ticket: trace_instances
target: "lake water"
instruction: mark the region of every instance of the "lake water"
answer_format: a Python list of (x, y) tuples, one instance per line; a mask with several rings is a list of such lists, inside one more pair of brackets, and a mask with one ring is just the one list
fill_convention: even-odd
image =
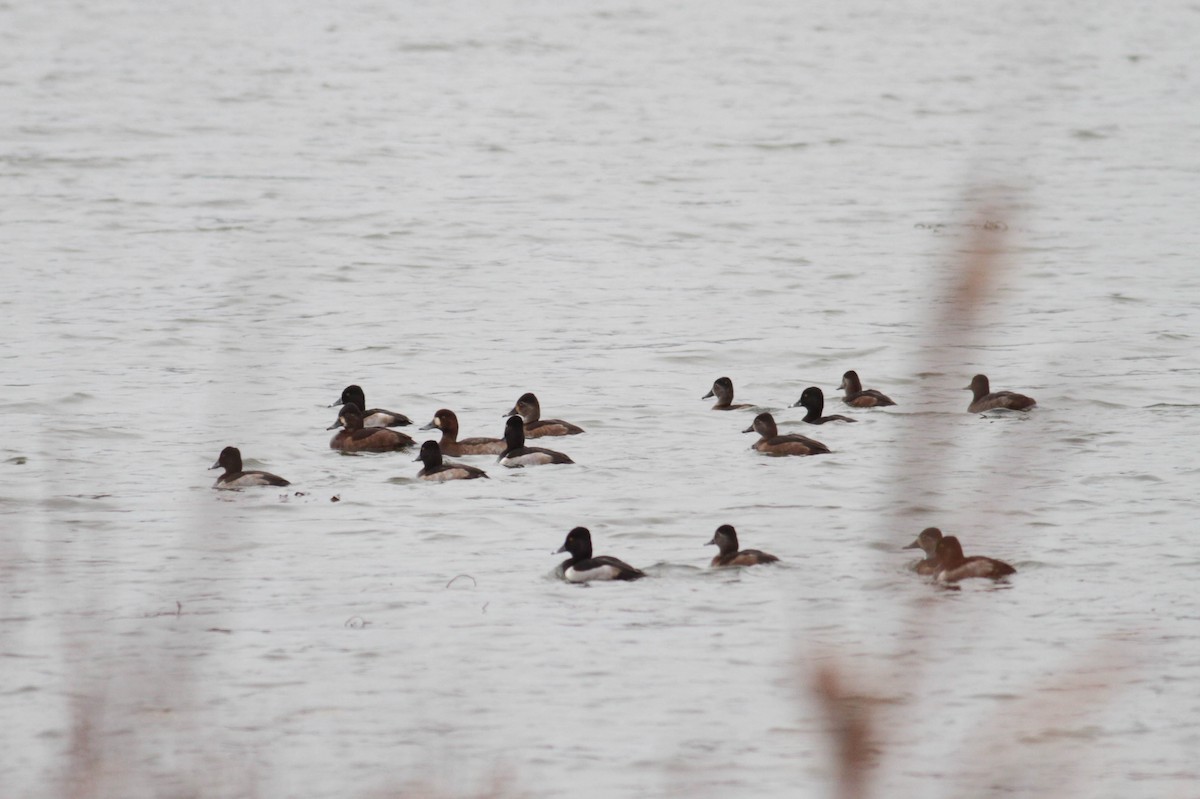
[[(1196, 201), (1200, 7), (1173, 3), (1137, 12), (1118, 2), (586, 3), (161, 3), (0, 1), (0, 240), (4, 438), (0, 442), (0, 796), (479, 796), (830, 796), (836, 775), (827, 722), (809, 686), (820, 668), (833, 669), (873, 721), (871, 796), (1195, 796), (1200, 775), (1200, 608), (1195, 587), (1200, 388)], [(545, 414), (584, 426), (586, 435), (535, 442), (568, 452), (578, 465), (509, 471), (476, 457), (493, 479), (433, 486), (415, 480), (414, 453), (344, 456), (328, 449), (333, 400), (354, 381), (370, 402), (426, 423), (441, 406), (457, 411), (464, 436), (500, 436), (504, 414), (523, 391), (537, 391)], [(850, 411), (860, 423), (803, 430), (834, 450), (821, 458), (766, 458), (749, 450), (751, 412), (712, 412), (700, 396), (728, 374), (740, 399), (774, 410), (784, 432), (798, 431), (800, 391), (818, 384), (837, 413), (840, 374), (852, 368), (898, 401), (895, 409)], [(942, 591), (911, 574), (902, 546), (931, 524), (1020, 569), (1008, 584)], [(647, 569), (652, 580), (578, 587), (551, 578), (566, 531), (589, 526), (598, 549)], [(294, 483), (289, 490), (212, 491), (209, 466), (226, 444)], [(783, 560), (780, 566), (713, 573), (704, 543), (720, 523)], [(1028, 417), (968, 415), (965, 385), (977, 371), (1040, 402)], [(996, 267), (977, 304), (952, 302), (963, 269), (982, 262)]]

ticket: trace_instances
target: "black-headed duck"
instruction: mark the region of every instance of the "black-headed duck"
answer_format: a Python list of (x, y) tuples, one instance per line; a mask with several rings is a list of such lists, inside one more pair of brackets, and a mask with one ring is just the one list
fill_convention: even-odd
[(404, 450), (414, 445), (414, 440), (406, 434), (387, 428), (364, 428), (361, 411), (355, 403), (348, 402), (343, 405), (336, 422), (327, 429), (344, 428), (334, 435), (330, 441), (330, 448), (347, 452), (378, 452)]
[(970, 385), (963, 388), (973, 392), (973, 398), (968, 407), (968, 413), (979, 413), (995, 409), (1007, 409), (1021, 411), (1028, 411), (1036, 405), (1036, 401), (1032, 398), (1021, 394), (1009, 391), (990, 392), (989, 378), (982, 374), (976, 374), (972, 380)]
[(799, 434), (779, 435), (774, 418), (770, 413), (760, 413), (754, 420), (751, 426), (742, 433), (757, 432), (761, 438), (751, 447), (755, 450), (770, 455), (804, 455), (825, 454), (831, 451), (822, 443)]
[(221, 452), (218, 459), (209, 469), (224, 468), (224, 473), (218, 477), (213, 487), (220, 489), (234, 489), (252, 486), (286, 486), (290, 485), (289, 481), (276, 475), (263, 471), (244, 471), (240, 450), (232, 446), (227, 446)]
[(468, 438), (460, 441), (457, 437), (459, 429), (457, 416), (452, 410), (440, 409), (435, 414), (432, 421), (420, 428), (421, 430), (438, 429), (443, 432), (439, 446), (443, 454), (452, 456), (475, 455), (497, 455), (503, 452), (507, 447), (505, 439), (481, 437)]
[(579, 434), (585, 432), (582, 428), (562, 420), (540, 418), (540, 405), (536, 396), (531, 392), (527, 392), (518, 399), (514, 406), (505, 416), (520, 416), (525, 424), (524, 429), (526, 438), (536, 438), (546, 436), (565, 436)]
[(943, 536), (942, 531), (935, 527), (928, 527), (921, 531), (915, 540), (902, 549), (920, 549), (927, 555), (924, 559), (916, 563), (912, 567), (917, 574), (931, 576), (940, 571), (939, 562), (936, 556), (937, 547)]
[(716, 545), (720, 551), (711, 561), (711, 567), (745, 566), (774, 563), (779, 561), (778, 557), (758, 550), (750, 549), (738, 551), (739, 544), (736, 531), (733, 526), (726, 524), (718, 527), (712, 538), (706, 545)]
[(711, 409), (715, 410), (734, 410), (755, 407), (750, 404), (733, 404), (734, 388), (731, 379), (727, 377), (720, 377), (714, 382), (710, 391), (700, 399), (716, 397), (718, 401)]
[(443, 481), (461, 479), (487, 478), (489, 476), (482, 470), (475, 467), (457, 463), (443, 461), (441, 449), (437, 441), (427, 440), (422, 444), (417, 461), (423, 462), (423, 467), (418, 473), (417, 477), (422, 480), (433, 481)]
[(841, 415), (822, 416), (825, 402), (823, 392), (819, 387), (811, 386), (803, 391), (800, 398), (792, 407), (804, 407), (808, 411), (802, 421), (806, 423), (818, 425), (837, 421), (854, 423), (858, 420)]
[(563, 544), (555, 554), (567, 552), (572, 556), (567, 560), (562, 562), (556, 570), (557, 574), (567, 581), (578, 583), (596, 580), (619, 580), (630, 581), (645, 577), (645, 573), (616, 558), (609, 556), (593, 557), (590, 531), (583, 527), (576, 527), (569, 532)]
[(526, 466), (550, 464), (573, 464), (573, 460), (563, 453), (543, 448), (525, 447), (524, 422), (520, 416), (510, 416), (505, 425), (505, 436), (506, 448), (497, 459), (499, 463), (510, 468), (518, 468)]
[(333, 407), (353, 402), (358, 408), (363, 418), (363, 426), (367, 428), (384, 427), (400, 427), (412, 424), (411, 420), (405, 415), (377, 408), (366, 410), (365, 394), (360, 386), (351, 384), (344, 389), (339, 400), (328, 407)]
[(844, 390), (843, 402), (854, 407), (873, 407), (892, 406), (897, 404), (884, 394), (874, 389), (863, 390), (857, 371), (851, 370), (844, 373), (840, 388)]
[(939, 568), (935, 578), (938, 582), (953, 583), (970, 578), (987, 578), (996, 580), (1016, 573), (1016, 569), (1005, 562), (988, 557), (980, 556), (965, 557), (960, 543), (955, 536), (945, 536), (938, 542), (935, 554)]

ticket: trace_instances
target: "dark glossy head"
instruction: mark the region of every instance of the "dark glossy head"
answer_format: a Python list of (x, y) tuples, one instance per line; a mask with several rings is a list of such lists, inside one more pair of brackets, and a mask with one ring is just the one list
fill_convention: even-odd
[(538, 421), (540, 417), (540, 405), (536, 396), (531, 392), (525, 392), (517, 401), (512, 409), (503, 416), (520, 416), (528, 423)]
[(814, 386), (810, 386), (803, 391), (800, 398), (792, 407), (803, 407), (811, 411), (818, 416), (822, 413), (824, 405), (824, 400), (823, 391), (818, 387)]
[(902, 549), (920, 549), (924, 551), (926, 555), (931, 557), (935, 554), (938, 544), (943, 538), (942, 531), (938, 528), (934, 527), (924, 528), (913, 542)]
[(344, 427), (348, 430), (363, 429), (363, 419), (362, 414), (358, 405), (352, 402), (345, 402), (335, 423), (326, 429), (331, 430), (340, 427)]
[(981, 374), (977, 374), (972, 379), (971, 384), (963, 388), (966, 390), (972, 390), (976, 397), (984, 396), (990, 393), (990, 386), (988, 376)]
[(734, 393), (734, 388), (730, 377), (719, 377), (713, 384), (711, 390), (701, 399), (707, 399), (715, 396), (721, 403), (728, 404), (732, 400)]
[(771, 414), (764, 412), (756, 416), (751, 426), (741, 432), (743, 433), (756, 432), (763, 438), (773, 438), (778, 434), (776, 422)]
[(504, 438), (509, 449), (512, 449), (524, 446), (525, 438), (523, 419), (519, 415), (509, 417), (505, 425)]
[(419, 428), (423, 430), (438, 429), (449, 432), (457, 432), (458, 428), (458, 422), (456, 414), (452, 411), (447, 409), (440, 409), (435, 414), (432, 420), (427, 424)]
[(737, 551), (739, 545), (736, 531), (733, 526), (727, 524), (719, 526), (713, 536), (705, 545), (717, 545), (721, 554)]
[(363, 389), (355, 383), (346, 387), (343, 391), (338, 401), (332, 403), (330, 407), (341, 405), (352, 402), (362, 409), (366, 409), (365, 397)]
[(442, 465), (442, 455), (439, 443), (433, 440), (427, 440), (422, 445), (418, 456), (415, 460), (423, 463), (426, 468), (433, 468)]
[(844, 373), (842, 381), (839, 388), (847, 391), (853, 393), (861, 391), (862, 387), (860, 379), (856, 371), (851, 370)]
[(589, 559), (592, 555), (592, 543), (589, 529), (582, 527), (576, 527), (569, 532), (563, 544), (555, 554), (566, 552), (579, 559)]
[(943, 569), (952, 569), (961, 565), (966, 560), (959, 540), (954, 536), (944, 536), (938, 543), (935, 552), (935, 556)]
[(231, 446), (227, 446), (221, 452), (218, 459), (209, 470), (223, 468), (228, 472), (240, 472), (243, 470), (242, 459), (239, 448)]

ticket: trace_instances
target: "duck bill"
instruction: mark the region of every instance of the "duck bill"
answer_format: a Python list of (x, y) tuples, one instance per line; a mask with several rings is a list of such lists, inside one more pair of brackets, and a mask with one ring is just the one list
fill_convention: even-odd
[(717, 542), (715, 534), (710, 541), (706, 542), (705, 546), (713, 545), (717, 545)]
[(214, 470), (222, 467), (219, 461), (208, 467), (208, 470)]
[(419, 428), (420, 431), (436, 429), (436, 423), (432, 421)]
[(754, 431), (754, 427), (752, 424), (751, 426), (743, 430), (742, 433), (751, 433), (756, 431)]
[(505, 418), (518, 415), (518, 410), (515, 405), (512, 409), (502, 415), (502, 418)]
[(568, 551), (566, 543), (559, 548), (559, 549), (554, 551), (552, 554), (560, 554)]
[(338, 407), (343, 405), (345, 401), (340, 399), (332, 403), (326, 407)]
[(705, 399), (712, 398), (715, 396), (713, 391), (710, 390), (709, 392), (701, 397), (701, 399)]
[(326, 428), (327, 431), (335, 429), (344, 426), (340, 419), (332, 425)]
[(916, 549), (920, 548), (920, 544), (919, 540), (915, 540), (907, 546), (902, 547), (903, 550)]

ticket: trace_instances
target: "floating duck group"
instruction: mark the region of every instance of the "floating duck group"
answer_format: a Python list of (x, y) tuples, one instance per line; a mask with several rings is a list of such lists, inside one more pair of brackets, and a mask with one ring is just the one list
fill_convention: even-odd
[[(496, 455), (498, 464), (510, 468), (575, 462), (566, 454), (547, 448), (526, 446), (526, 438), (579, 435), (584, 429), (559, 419), (540, 419), (540, 405), (534, 393), (524, 393), (506, 414), (503, 438), (478, 437), (459, 439), (458, 417), (452, 410), (441, 408), (421, 430), (440, 430), (441, 440), (427, 440), (419, 447), (417, 479), (431, 481), (488, 478), (482, 468), (445, 460), (445, 456)], [(393, 428), (413, 424), (407, 415), (378, 408), (368, 408), (362, 387), (350, 384), (330, 407), (341, 406), (336, 421), (328, 429), (337, 429), (329, 448), (344, 452), (383, 452), (408, 450), (417, 444), (412, 437)], [(916, 573), (950, 585), (970, 578), (1003, 579), (1017, 571), (1005, 562), (982, 556), (966, 557), (957, 536), (944, 536), (939, 528), (928, 527), (903, 549), (921, 549), (927, 557), (911, 566)], [(555, 569), (560, 579), (578, 583), (602, 580), (632, 581), (646, 576), (644, 572), (612, 556), (593, 556), (590, 530), (576, 526), (569, 533), (557, 552), (571, 555)], [(828, 446), (801, 434), (780, 434), (772, 414), (763, 411), (743, 432), (755, 432), (760, 436), (751, 449), (772, 456), (804, 456), (830, 453)], [(223, 469), (213, 488), (234, 489), (256, 486), (289, 486), (289, 481), (266, 471), (244, 470), (239, 448), (227, 446), (211, 469)], [(719, 547), (710, 565), (715, 568), (752, 566), (780, 562), (778, 557), (755, 549), (739, 550), (738, 534), (732, 525), (722, 524), (707, 543)], [(975, 414), (998, 409), (1028, 411), (1037, 404), (1031, 397), (1009, 391), (991, 392), (988, 377), (979, 373), (966, 388), (974, 394), (967, 411)], [(857, 372), (846, 371), (838, 389), (845, 391), (842, 401), (852, 408), (894, 407), (895, 401), (876, 389), (863, 389)], [(805, 407), (804, 423), (817, 425), (858, 421), (843, 415), (824, 416), (824, 394), (819, 387), (809, 386), (791, 407)], [(729, 377), (719, 377), (702, 399), (717, 398), (713, 411), (754, 409), (752, 404), (734, 404), (734, 385)]]

